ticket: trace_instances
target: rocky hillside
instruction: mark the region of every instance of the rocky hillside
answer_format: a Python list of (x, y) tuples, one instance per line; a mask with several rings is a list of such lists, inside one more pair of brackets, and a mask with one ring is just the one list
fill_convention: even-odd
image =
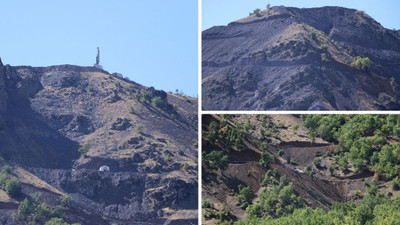
[[(197, 223), (197, 99), (148, 88), (100, 69), (67, 65), (44, 67), (15, 66), (3, 65), (0, 61), (0, 149), (2, 174), (9, 179), (17, 179), (22, 185), (21, 193), (14, 195), (5, 188), (0, 189), (0, 221), (4, 224), (24, 224), (33, 221), (37, 224), (43, 224), (52, 217), (60, 217), (68, 223), (95, 224), (184, 224)], [(21, 209), (24, 199), (39, 207), (42, 202), (52, 213), (38, 213), (39, 209), (31, 213)], [(98, 172), (100, 166), (108, 166), (111, 172)], [(63, 207), (62, 213), (55, 214), (58, 205)]]
[[(271, 224), (273, 219), (291, 215), (295, 209), (303, 209), (307, 207), (318, 208), (328, 211), (333, 203), (349, 204), (349, 209), (360, 203), (367, 202), (371, 196), (385, 194), (389, 198), (399, 196), (399, 189), (400, 180), (394, 177), (399, 174), (393, 171), (391, 179), (389, 173), (380, 168), (397, 170), (396, 162), (383, 166), (387, 151), (385, 145), (398, 147), (391, 153), (393, 158), (397, 158), (396, 154), (400, 141), (388, 131), (387, 137), (380, 137), (377, 131), (375, 136), (371, 136), (370, 127), (366, 133), (361, 132), (365, 125), (376, 121), (364, 119), (358, 122), (357, 116), (351, 116), (354, 120), (354, 129), (359, 129), (361, 135), (368, 135), (366, 144), (361, 147), (356, 147), (364, 138), (354, 142), (350, 152), (343, 147), (343, 142), (352, 143), (349, 139), (354, 132), (347, 134), (348, 125), (341, 129), (337, 128), (340, 121), (328, 120), (335, 117), (316, 115), (322, 118), (317, 124), (322, 124), (318, 129), (317, 136), (311, 135), (311, 131), (304, 125), (313, 126), (310, 118), (304, 120), (298, 115), (203, 115), (202, 124), (202, 224), (219, 224), (225, 221), (246, 221), (238, 224)], [(333, 141), (329, 142), (318, 137), (323, 133), (328, 131), (343, 134), (340, 138), (339, 144)], [(377, 151), (373, 154), (380, 159), (374, 161), (375, 165), (368, 164), (366, 159), (360, 162), (359, 157), (366, 152), (372, 155), (372, 151)], [(383, 121), (389, 121), (383, 128), (388, 130), (393, 117), (381, 115), (373, 117)], [(348, 217), (353, 218), (358, 214), (354, 213)], [(334, 224), (352, 224), (336, 222)], [(287, 221), (282, 224), (293, 224)], [(360, 152), (359, 156), (354, 152)]]
[(364, 12), (340, 7), (329, 7), (302, 9), (280, 6), (264, 10), (224, 26), (216, 26), (202, 32), (202, 87), (203, 109), (208, 110), (396, 110), (400, 108), (399, 96), (400, 64), (400, 35), (398, 31), (386, 29)]

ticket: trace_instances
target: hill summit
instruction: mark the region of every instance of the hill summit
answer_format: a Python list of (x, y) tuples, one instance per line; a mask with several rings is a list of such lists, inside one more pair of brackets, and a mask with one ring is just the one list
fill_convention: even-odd
[(233, 22), (225, 26), (215, 26), (202, 32), (202, 97), (204, 110), (395, 110), (400, 108), (398, 84), (400, 77), (400, 31), (386, 29), (364, 12), (340, 7), (300, 8), (277, 6), (268, 10), (256, 11), (249, 16)]

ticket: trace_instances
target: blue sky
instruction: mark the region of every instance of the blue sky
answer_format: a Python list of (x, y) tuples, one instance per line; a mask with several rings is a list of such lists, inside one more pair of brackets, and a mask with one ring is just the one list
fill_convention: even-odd
[(385, 27), (391, 29), (395, 28), (400, 30), (400, 15), (399, 11), (400, 7), (400, 0), (306, 0), (272, 0), (268, 1), (262, 0), (202, 0), (202, 31), (216, 25), (227, 25), (228, 23), (239, 19), (245, 17), (256, 8), (264, 9), (268, 3), (272, 6), (278, 6), (280, 5), (297, 7), (302, 8), (328, 6), (339, 6), (361, 10), (365, 10), (365, 12), (371, 16)]
[(145, 86), (150, 86), (167, 91), (174, 91), (178, 89), (191, 96), (197, 96), (197, 42), (197, 1), (189, 0), (121, 0), (117, 1), (101, 0), (40, 0), (30, 1), (15, 0), (1, 2), (0, 13), (1, 17), (0, 22), (1, 31), (0, 40), (0, 56), (4, 64), (17, 65), (45, 66), (65, 64), (70, 64), (82, 66), (92, 66), (95, 62), (98, 46), (101, 51), (100, 63), (109, 73), (118, 72)]

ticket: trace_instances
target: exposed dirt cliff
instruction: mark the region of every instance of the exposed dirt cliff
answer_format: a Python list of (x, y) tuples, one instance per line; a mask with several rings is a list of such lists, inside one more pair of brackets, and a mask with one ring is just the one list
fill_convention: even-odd
[[(11, 175), (22, 182), (22, 194), (15, 199), (6, 197), (4, 191), (0, 203), (0, 220), (8, 224), (17, 223), (10, 217), (23, 199), (33, 193), (38, 192), (42, 193), (42, 201), (53, 207), (60, 203), (60, 196), (69, 194), (74, 203), (63, 211), (62, 218), (69, 223), (76, 222), (84, 224), (142, 224), (157, 223), (186, 224), (197, 223), (197, 99), (148, 88), (134, 82), (114, 76), (105, 71), (91, 67), (83, 67), (68, 65), (45, 67), (14, 66), (4, 65), (0, 61), (0, 154), (5, 160), (0, 166), (9, 165), (12, 169)], [(104, 165), (110, 167), (110, 172), (98, 172), (99, 168)]]
[[(328, 7), (304, 9), (279, 6), (258, 13), (231, 23), (226, 26), (216, 26), (202, 32), (202, 87), (203, 109), (208, 110), (387, 110), (395, 110), (400, 108), (398, 84), (400, 77), (400, 36), (398, 31), (386, 29), (365, 13), (357, 10), (338, 7)], [(362, 69), (352, 64), (358, 56), (370, 59), (370, 66)]]

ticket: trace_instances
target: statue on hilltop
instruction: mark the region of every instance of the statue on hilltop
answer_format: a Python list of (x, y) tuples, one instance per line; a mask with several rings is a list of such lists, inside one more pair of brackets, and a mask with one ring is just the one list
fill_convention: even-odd
[(95, 69), (96, 68), (103, 69), (103, 67), (99, 64), (100, 60), (100, 50), (98, 46), (97, 49), (97, 53), (96, 60), (96, 64), (94, 64)]

